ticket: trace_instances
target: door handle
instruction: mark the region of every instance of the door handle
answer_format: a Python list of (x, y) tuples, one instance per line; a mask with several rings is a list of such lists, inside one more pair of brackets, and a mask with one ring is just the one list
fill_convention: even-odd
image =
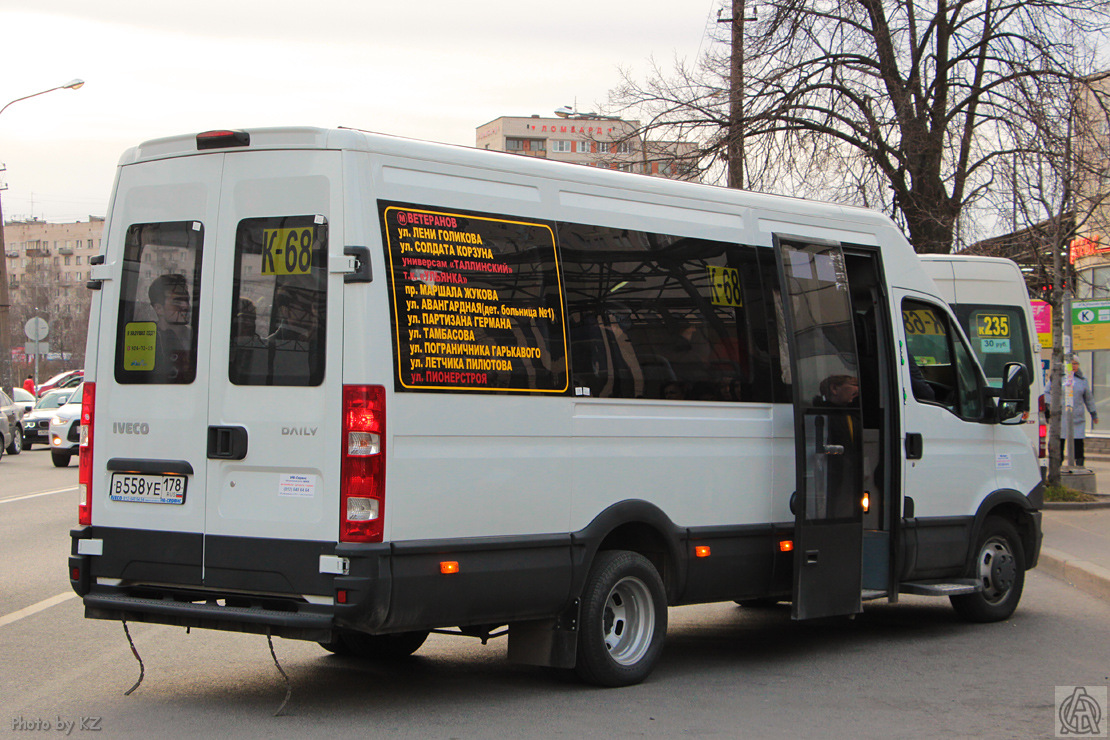
[(919, 433), (907, 433), (905, 439), (906, 460), (917, 460), (922, 459), (923, 453), (923, 436)]
[(248, 445), (248, 434), (245, 428), (238, 426), (209, 426), (208, 431), (208, 450), (207, 455), (208, 459), (239, 460), (244, 459), (247, 453)]

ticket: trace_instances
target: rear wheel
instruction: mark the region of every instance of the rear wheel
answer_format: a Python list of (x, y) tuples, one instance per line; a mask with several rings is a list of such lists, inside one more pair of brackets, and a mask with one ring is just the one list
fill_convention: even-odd
[(423, 645), (429, 634), (429, 630), (424, 630), (382, 635), (370, 635), (363, 633), (345, 630), (336, 632), (332, 642), (320, 642), (322, 647), (336, 654), (372, 660), (387, 660), (408, 657)]
[(10, 455), (19, 455), (23, 448), (23, 436), (21, 427), (17, 427), (14, 432), (12, 439), (6, 450)]
[(639, 683), (651, 673), (661, 654), (667, 626), (667, 603), (662, 580), (651, 562), (640, 554), (628, 551), (603, 551), (597, 555), (583, 592), (579, 629), (576, 671), (584, 681), (605, 686), (624, 686)]
[(1022, 594), (1025, 574), (1024, 550), (1015, 526), (1008, 520), (998, 517), (988, 517), (983, 524), (977, 544), (976, 557), (970, 575), (982, 584), (982, 590), (976, 593), (950, 597), (951, 603), (959, 615), (968, 621), (989, 622), (1004, 620), (1011, 616), (1016, 608)]
[(56, 467), (66, 467), (69, 465), (72, 455), (73, 454), (67, 451), (64, 452), (53, 450), (52, 449), (51, 454), (53, 465)]

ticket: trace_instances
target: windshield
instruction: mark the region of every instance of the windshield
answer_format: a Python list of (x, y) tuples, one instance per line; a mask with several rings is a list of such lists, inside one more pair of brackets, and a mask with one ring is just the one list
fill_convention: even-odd
[(58, 382), (70, 372), (66, 371), (53, 376), (43, 383), (41, 385), (45, 386), (54, 384)]
[(971, 342), (972, 349), (986, 374), (989, 384), (994, 387), (1001, 387), (1005, 364), (1009, 362), (1021, 362), (1031, 373), (1037, 370), (1033, 365), (1025, 315), (1020, 307), (1007, 305), (955, 304), (953, 308)]
[(39, 400), (35, 405), (35, 409), (53, 409), (62, 406), (68, 399), (71, 394), (68, 392), (63, 393), (48, 393)]
[(81, 384), (77, 386), (69, 397), (65, 402), (65, 404), (72, 404), (76, 403), (78, 404), (82, 402), (83, 389), (84, 385), (82, 382)]

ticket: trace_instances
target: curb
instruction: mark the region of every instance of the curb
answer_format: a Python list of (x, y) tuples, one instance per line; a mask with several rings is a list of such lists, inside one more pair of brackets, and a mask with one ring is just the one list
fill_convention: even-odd
[(1066, 582), (1094, 597), (1110, 601), (1110, 570), (1090, 562), (1081, 560), (1061, 551), (1042, 546), (1038, 562), (1037, 569)]
[(1046, 510), (1081, 510), (1110, 508), (1110, 500), (1105, 501), (1085, 502), (1044, 502), (1042, 508)]

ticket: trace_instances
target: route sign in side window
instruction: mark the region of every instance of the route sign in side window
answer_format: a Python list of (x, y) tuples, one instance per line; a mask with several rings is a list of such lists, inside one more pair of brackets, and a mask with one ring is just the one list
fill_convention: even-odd
[(204, 229), (199, 221), (133, 224), (126, 232), (116, 338), (115, 377), (117, 382), (128, 384), (189, 384), (196, 378), (201, 266)]
[(673, 400), (771, 402), (772, 353), (768, 344), (768, 313), (772, 313), (755, 248), (717, 241), (575, 223), (559, 223), (559, 240), (566, 281), (574, 386), (577, 394), (605, 398), (643, 398)]
[(236, 236), (229, 364), (229, 380), (238, 385), (287, 386), (316, 386), (322, 383), (325, 369), (327, 282), (326, 264), (328, 224), (320, 214), (246, 219), (239, 223)]
[(973, 420), (981, 418), (984, 410), (982, 389), (979, 373), (970, 349), (965, 344), (959, 334), (949, 323), (947, 317), (939, 308), (923, 302), (905, 300), (902, 306), (902, 314), (910, 362), (916, 365), (929, 389), (923, 394), (918, 388), (914, 389), (916, 398), (941, 405), (963, 418)]
[(534, 219), (378, 201), (388, 276), (394, 347), (395, 387), (397, 391), (516, 392), (560, 394), (569, 390), (561, 273), (553, 224)]

